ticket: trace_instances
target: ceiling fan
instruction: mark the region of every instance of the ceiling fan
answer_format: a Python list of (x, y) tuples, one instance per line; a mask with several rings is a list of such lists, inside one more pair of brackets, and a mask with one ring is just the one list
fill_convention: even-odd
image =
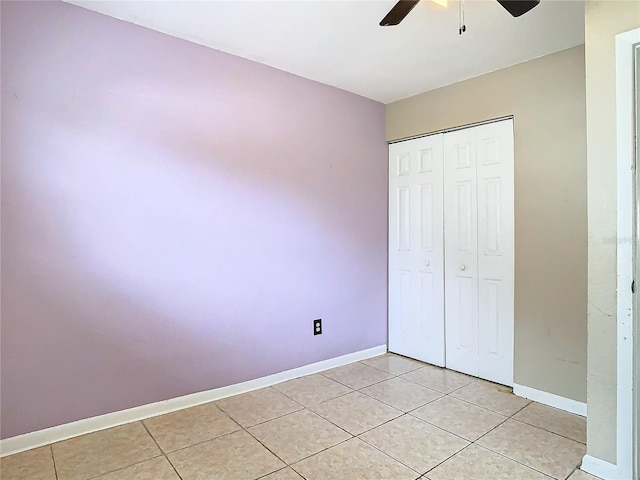
[[(399, 0), (396, 4), (380, 22), (380, 26), (389, 26), (398, 25), (419, 2), (421, 0)], [(539, 4), (540, 0), (496, 0), (514, 17), (518, 17), (529, 11)]]

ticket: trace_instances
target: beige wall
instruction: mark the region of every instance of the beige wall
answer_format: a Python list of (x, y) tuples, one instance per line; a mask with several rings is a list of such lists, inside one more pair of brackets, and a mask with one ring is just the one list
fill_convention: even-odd
[(585, 35), (586, 57), (588, 171), (588, 207), (589, 237), (588, 325), (589, 333), (588, 358), (589, 367), (588, 384), (588, 454), (612, 463), (616, 462), (616, 244), (616, 143), (615, 76), (615, 35), (640, 26), (640, 1), (587, 1), (585, 13), (586, 31)]
[(515, 129), (515, 383), (580, 401), (586, 402), (587, 352), (587, 229), (584, 46), (570, 49), (399, 101), (387, 106), (387, 139), (391, 140), (513, 114)]

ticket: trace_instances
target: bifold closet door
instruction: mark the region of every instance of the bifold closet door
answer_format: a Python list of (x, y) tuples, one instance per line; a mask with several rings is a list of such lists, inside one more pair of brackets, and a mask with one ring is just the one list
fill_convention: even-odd
[(476, 143), (473, 139), (474, 133), (470, 128), (448, 133), (444, 140), (444, 191), (445, 217), (444, 226), (446, 246), (445, 251), (445, 298), (446, 320), (446, 367), (478, 377), (478, 282), (477, 236), (478, 228), (476, 162)]
[(444, 366), (445, 355), (444, 344), (443, 185), (443, 134), (437, 134), (390, 145), (389, 180), (389, 350), (436, 365)]
[(506, 120), (448, 133), (444, 138), (444, 165), (445, 257), (446, 367), (506, 385), (513, 385), (514, 266), (514, 251), (513, 120)]

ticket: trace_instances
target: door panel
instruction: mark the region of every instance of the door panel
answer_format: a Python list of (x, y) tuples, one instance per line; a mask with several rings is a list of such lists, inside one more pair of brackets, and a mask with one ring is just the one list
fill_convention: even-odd
[(431, 136), (390, 145), (389, 212), (389, 351), (401, 354), (440, 366), (444, 366), (444, 290), (443, 255), (443, 207), (442, 134)]
[[(423, 251), (433, 252), (433, 246), (434, 224), (433, 225), (434, 209), (438, 206), (434, 206), (433, 189), (433, 184), (424, 184), (420, 186), (420, 224), (421, 228), (420, 235), (420, 240)], [(438, 230), (441, 230), (441, 226), (438, 226)]]
[(477, 250), (477, 203), (476, 180), (476, 147), (473, 136), (466, 129), (446, 134), (444, 138), (444, 207), (445, 215), (444, 228), (446, 245), (445, 254), (446, 367), (475, 376), (478, 376), (478, 317)]
[(502, 225), (500, 220), (501, 216), (501, 191), (500, 178), (489, 178), (480, 184), (479, 204), (485, 210), (479, 213), (482, 220), (482, 232), (480, 232), (480, 238), (484, 235), (483, 247), (482, 251), (484, 255), (500, 255), (500, 245), (501, 229)]
[(478, 145), (477, 153), (478, 203), (478, 221), (480, 226), (478, 238), (479, 304), (479, 376), (506, 385), (513, 385), (514, 288), (514, 198), (513, 167), (514, 163), (513, 122), (510, 120), (481, 126), (474, 128)]
[(397, 236), (397, 250), (400, 251), (409, 252), (411, 248), (411, 244), (410, 240), (411, 234), (410, 227), (411, 223), (410, 212), (410, 204), (411, 190), (409, 185), (405, 185), (397, 188), (395, 194), (397, 197), (397, 219), (398, 223), (396, 232)]

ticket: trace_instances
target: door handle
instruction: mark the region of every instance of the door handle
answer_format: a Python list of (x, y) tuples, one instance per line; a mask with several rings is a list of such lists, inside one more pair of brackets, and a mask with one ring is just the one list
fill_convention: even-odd
[(430, 266), (430, 261), (428, 260), (425, 261), (425, 266), (428, 267)]
[(460, 265), (460, 270), (463, 271), (466, 269), (466, 266), (463, 264)]

